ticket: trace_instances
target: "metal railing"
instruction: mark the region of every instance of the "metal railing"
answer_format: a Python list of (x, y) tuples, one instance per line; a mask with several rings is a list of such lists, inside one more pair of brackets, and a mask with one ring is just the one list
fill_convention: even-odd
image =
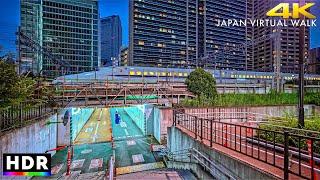
[(233, 180), (238, 179), (229, 173), (228, 172), (226, 168), (220, 165), (218, 165), (212, 160), (203, 153), (198, 150), (194, 148), (189, 148), (191, 149), (185, 149), (178, 151), (172, 152), (168, 152), (167, 151), (166, 156), (170, 161), (183, 162), (187, 162), (189, 163), (196, 162), (201, 166), (203, 167), (205, 171), (209, 172), (211, 175), (217, 179), (224, 179), (220, 177), (225, 175), (226, 179), (229, 179)]
[(53, 112), (53, 109), (46, 104), (42, 104), (33, 106), (31, 106), (26, 103), (21, 103), (21, 104), (17, 106), (13, 106), (7, 109), (0, 110), (0, 132), (2, 132), (10, 130), (16, 128), (21, 127), (28, 123), (42, 118)]
[(186, 114), (179, 110), (174, 110), (174, 126), (182, 127), (193, 133), (195, 139), (199, 139), (212, 148), (215, 143), (237, 152), (268, 164), (282, 170), (284, 179), (288, 179), (290, 175), (301, 177), (307, 179), (315, 179), (320, 178), (320, 155), (318, 154), (320, 151), (320, 138), (296, 134), (288, 131), (275, 131), (258, 128), (258, 127), (242, 125), (238, 123), (219, 122), (214, 119), (199, 118), (198, 116)]

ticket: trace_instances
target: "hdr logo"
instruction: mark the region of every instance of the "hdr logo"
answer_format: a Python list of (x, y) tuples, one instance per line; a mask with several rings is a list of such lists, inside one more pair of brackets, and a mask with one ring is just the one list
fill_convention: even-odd
[(300, 15), (302, 15), (309, 19), (315, 19), (316, 17), (316, 16), (307, 11), (309, 9), (316, 4), (314, 3), (307, 3), (303, 6), (299, 6), (301, 5), (298, 3), (292, 3), (292, 13), (290, 10), (290, 3), (281, 3), (275, 7), (267, 12), (267, 16), (272, 17), (281, 17), (285, 19), (291, 18), (296, 19), (300, 18)]
[(49, 154), (3, 154), (3, 175), (6, 176), (51, 176), (51, 155)]

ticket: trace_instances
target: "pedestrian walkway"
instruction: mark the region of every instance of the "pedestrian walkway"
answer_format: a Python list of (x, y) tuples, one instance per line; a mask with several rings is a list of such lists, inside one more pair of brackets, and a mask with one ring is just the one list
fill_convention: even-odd
[[(71, 172), (74, 172), (76, 174), (92, 173), (97, 172), (104, 171), (107, 167), (108, 162), (112, 154), (112, 150), (111, 143), (98, 143), (96, 144), (87, 144), (77, 145), (73, 146), (74, 150), (74, 154), (72, 159), (71, 168)], [(59, 151), (52, 157), (51, 167), (52, 165), (52, 178), (57, 178), (62, 177), (66, 173), (67, 165), (66, 166), (67, 158), (67, 148)]]
[(142, 138), (137, 138), (124, 140), (120, 140), (115, 142), (116, 163), (116, 167), (123, 167), (135, 165), (139, 164), (152, 163), (158, 161), (157, 157), (151, 151), (151, 144), (155, 144), (158, 142), (152, 137), (146, 137)]
[(110, 142), (111, 140), (112, 132), (111, 134), (111, 129), (110, 114), (109, 109), (105, 108), (97, 108), (95, 110), (90, 118), (79, 133), (76, 138), (74, 144), (82, 144), (93, 143), (106, 142)]
[[(124, 110), (123, 108), (111, 108), (110, 110), (110, 114), (112, 123), (112, 127), (113, 135), (114, 140), (123, 140), (128, 138), (132, 138), (143, 137), (143, 134), (136, 124), (133, 121)], [(117, 124), (115, 120), (115, 115), (117, 111), (121, 118), (120, 123)]]

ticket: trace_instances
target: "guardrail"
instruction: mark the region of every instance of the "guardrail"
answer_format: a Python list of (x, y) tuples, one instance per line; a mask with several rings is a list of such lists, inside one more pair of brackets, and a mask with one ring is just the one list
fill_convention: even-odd
[(53, 109), (46, 104), (42, 104), (34, 106), (30, 106), (26, 103), (21, 103), (21, 104), (17, 106), (13, 106), (7, 109), (1, 110), (0, 111), (0, 132), (8, 131), (9, 130), (20, 127), (32, 121), (34, 121), (42, 118), (53, 112)]
[(198, 150), (194, 148), (189, 148), (191, 149), (184, 149), (179, 151), (171, 152), (166, 152), (166, 156), (170, 161), (183, 162), (187, 162), (191, 163), (195, 161), (192, 160), (195, 160), (199, 165), (203, 167), (205, 171), (209, 172), (211, 175), (217, 179), (225, 179), (220, 176), (218, 177), (217, 178), (217, 174), (222, 175), (226, 177), (226, 179), (234, 180), (236, 179), (233, 175), (229, 174), (227, 170), (223, 167), (218, 165), (212, 160), (204, 154)]
[(186, 114), (178, 110), (174, 110), (174, 126), (182, 127), (192, 132), (196, 139), (200, 139), (204, 142), (207, 141), (211, 147), (215, 144), (217, 144), (273, 166), (282, 170), (284, 179), (289, 179), (289, 174), (308, 179), (316, 179), (320, 178), (320, 155), (318, 154), (320, 151), (320, 138), (296, 134), (288, 131), (278, 132), (251, 126), (246, 126), (235, 123), (220, 122), (213, 119), (198, 118), (198, 116)]

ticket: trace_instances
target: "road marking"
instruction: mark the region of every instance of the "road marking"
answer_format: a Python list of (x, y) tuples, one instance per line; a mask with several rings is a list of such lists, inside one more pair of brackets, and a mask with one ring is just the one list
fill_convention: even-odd
[(81, 160), (76, 160), (72, 161), (71, 168), (71, 169), (82, 168), (82, 167), (84, 163), (85, 159), (79, 159)]
[(122, 128), (126, 128), (127, 126), (125, 122), (123, 120), (122, 122), (121, 120), (120, 125)]
[(124, 129), (126, 136), (130, 135), (129, 134), (127, 130), (128, 129)]
[(92, 159), (90, 163), (89, 169), (97, 168), (101, 168), (103, 165), (103, 158), (99, 158), (101, 159)]
[(141, 154), (135, 154), (137, 155), (132, 155), (132, 157), (133, 163), (141, 163), (145, 161), (143, 155)]
[(96, 125), (95, 134), (94, 132), (93, 141), (94, 143), (96, 141), (97, 133), (99, 127), (100, 121), (98, 121)]
[(99, 122), (101, 120), (102, 112), (103, 110), (101, 108), (100, 114), (98, 120)]
[(51, 169), (51, 172), (53, 175), (58, 174), (61, 169), (63, 165), (63, 163), (61, 164), (59, 164), (55, 166)]
[(130, 140), (128, 141), (127, 142), (128, 147), (129, 146), (136, 145), (136, 142), (134, 140)]
[(85, 132), (88, 133), (88, 132), (92, 132), (93, 130), (93, 128), (91, 127), (87, 128), (86, 128)]
[(92, 149), (88, 149), (81, 151), (81, 154), (87, 154), (92, 152)]

